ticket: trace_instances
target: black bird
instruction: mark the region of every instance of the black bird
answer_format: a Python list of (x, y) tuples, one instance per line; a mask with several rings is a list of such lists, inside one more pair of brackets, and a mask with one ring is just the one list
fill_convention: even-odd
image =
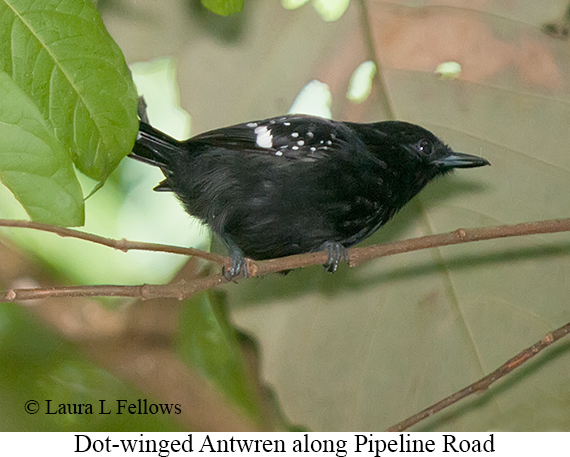
[(231, 253), (231, 267), (223, 271), (228, 280), (247, 271), (244, 257), (261, 260), (326, 249), (329, 255), (325, 268), (334, 272), (340, 260), (347, 260), (346, 248), (362, 241), (384, 224), (431, 180), (456, 168), (469, 168), (489, 165), (489, 161), (476, 156), (454, 152), (429, 131), (417, 125), (398, 121), (390, 121), (367, 124), (334, 121), (306, 115), (289, 115), (240, 124), (203, 133), (185, 141), (177, 141), (142, 121), (131, 157), (161, 168), (166, 178), (153, 190), (174, 192), (190, 214), (205, 223), (225, 241)]

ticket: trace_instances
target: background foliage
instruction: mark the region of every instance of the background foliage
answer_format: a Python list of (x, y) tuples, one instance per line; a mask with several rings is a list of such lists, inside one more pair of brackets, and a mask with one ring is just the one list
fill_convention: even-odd
[[(98, 1), (102, 22), (89, 1), (44, 2), (52, 15), (35, 15), (25, 8), (34, 1), (0, 1), (0, 20), (14, 25), (14, 10), (31, 19), (0, 35), (1, 86), (9, 96), (0, 103), (0, 120), (17, 133), (0, 135), (0, 177), (9, 187), (13, 143), (39, 156), (39, 170), (60, 163), (52, 179), (54, 190), (41, 202), (52, 212), (43, 219), (68, 225), (82, 223), (81, 197), (106, 177), (106, 185), (85, 203), (86, 229), (101, 235), (186, 245), (206, 245), (206, 231), (190, 221), (172, 198), (151, 193), (161, 174), (139, 164), (124, 163), (108, 175), (130, 148), (136, 131), (136, 97), (119, 47), (129, 64), (168, 56), (157, 69), (132, 66), (140, 90), (145, 76), (159, 74), (151, 85), (169, 106), (178, 102), (191, 115), (191, 133), (286, 112), (304, 86), (315, 79), (329, 85), (333, 118), (364, 122), (393, 117), (421, 124), (446, 140), (454, 149), (485, 156), (493, 167), (465, 173), (459, 172), (432, 184), (367, 244), (458, 229), (568, 216), (570, 49), (566, 40), (543, 33), (543, 24), (563, 19), (566, 1), (375, 1), (288, 2), (248, 0), (240, 13), (222, 18), (208, 11), (197, 1)], [(285, 428), (295, 424), (314, 430), (381, 430), (478, 379), (568, 319), (570, 241), (566, 233), (448, 247), (388, 258), (326, 276), (320, 267), (225, 285), (225, 295), (203, 295), (182, 303), (161, 300), (130, 304), (117, 301), (53, 300), (31, 307), (5, 303), (0, 308), (1, 405), (0, 426), (3, 430), (129, 430)], [(0, 280), (4, 288), (15, 284), (124, 283), (164, 282), (196, 275), (201, 265), (166, 255), (122, 253), (76, 241), (4, 229)], [(563, 341), (490, 390), (418, 425), (418, 430), (567, 430), (570, 426), (569, 345)], [(184, 414), (177, 416), (29, 416), (22, 407), (30, 399), (85, 403), (126, 398), (133, 401), (146, 397), (155, 402), (182, 402)], [(369, 59), (378, 65), (369, 97), (357, 105), (345, 96), (354, 70)], [(154, 125), (180, 138), (188, 135), (188, 118), (175, 109), (153, 106), (149, 93), (149, 114)], [(53, 36), (43, 27), (71, 5), (70, 41)], [(1, 192), (1, 217), (24, 218), (26, 214), (5, 188)], [(457, 79), (441, 79), (433, 71), (446, 60), (462, 64)], [(240, 2), (204, 2), (209, 9), (226, 14), (241, 7)], [(25, 187), (49, 188), (37, 174)], [(19, 197), (31, 216), (37, 203)], [(22, 111), (20, 118), (7, 121), (16, 104)], [(52, 206), (68, 194), (68, 206)], [(71, 163), (95, 180), (74, 172)]]

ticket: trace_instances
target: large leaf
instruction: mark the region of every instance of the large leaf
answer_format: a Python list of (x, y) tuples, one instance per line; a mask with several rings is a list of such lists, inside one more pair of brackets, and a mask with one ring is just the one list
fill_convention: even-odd
[(52, 134), (36, 105), (14, 82), (10, 76), (0, 70), (0, 179), (9, 188), (24, 207), (32, 219), (42, 222), (63, 225), (83, 225), (84, 212), (82, 191), (76, 176), (69, 155)]
[[(367, 42), (374, 42), (379, 70), (396, 117), (428, 126), (458, 150), (482, 155), (492, 162), (490, 169), (462, 170), (431, 185), (370, 242), (381, 242), (454, 229), (568, 216), (569, 128), (568, 45), (541, 34), (540, 25), (564, 10), (565, 2), (548, 2), (539, 12), (527, 1), (512, 12), (510, 5), (493, 3), (480, 12), (458, 8), (414, 8), (367, 1), (367, 17), (373, 36), (359, 28), (360, 8), (355, 1), (340, 22), (325, 26), (307, 6), (288, 15), (268, 6), (257, 10), (240, 48), (228, 49), (208, 44), (188, 48), (181, 58), (181, 92), (199, 130), (284, 112), (294, 96), (293, 92), (315, 77), (329, 84), (333, 92), (333, 116), (364, 121), (378, 119), (381, 105), (377, 84), (369, 101), (354, 108), (343, 99), (351, 72), (368, 57)], [(483, 376), (518, 351), (570, 319), (567, 308), (569, 264), (568, 235), (561, 234), (446, 248), (382, 260), (328, 277), (318, 268), (227, 287), (237, 322), (260, 337), (266, 379), (276, 390), (290, 420), (320, 430), (383, 429)], [(547, 425), (535, 422), (535, 411), (522, 403), (545, 404), (557, 421), (546, 426), (568, 429), (570, 417), (565, 408), (570, 395), (566, 386), (569, 355), (563, 352), (554, 357), (546, 354), (504, 388), (490, 390), (483, 401), (467, 404), (451, 416), (443, 415), (432, 426), (444, 429), (481, 430), (489, 427), (533, 430)], [(442, 81), (432, 72), (445, 60), (458, 60), (464, 69), (458, 81)], [(217, 78), (205, 88), (199, 69), (211, 61), (217, 62)], [(216, 93), (223, 93), (223, 109), (215, 102)], [(242, 66), (260, 70), (236, 72)]]
[[(565, 11), (567, 0), (523, 1), (472, 2), (455, 0), (421, 3), (424, 8), (409, 8), (410, 1), (353, 1), (340, 21), (325, 24), (308, 4), (292, 13), (281, 10), (276, 2), (257, 2), (247, 17), (247, 24), (230, 47), (207, 35), (207, 25), (150, 1), (147, 5), (149, 22), (134, 35), (121, 35), (131, 29), (114, 16), (114, 32), (137, 59), (155, 57), (154, 50), (175, 55), (179, 62), (182, 104), (193, 116), (195, 132), (286, 112), (300, 88), (316, 77), (333, 90), (333, 117), (361, 121), (379, 120), (389, 115), (426, 125), (459, 151), (483, 155), (493, 166), (477, 170), (462, 170), (431, 185), (369, 242), (381, 242), (454, 229), (568, 216), (570, 117), (568, 42), (541, 34), (541, 25)], [(288, 418), (317, 430), (381, 430), (478, 379), (570, 318), (568, 310), (570, 243), (567, 233), (449, 247), (379, 260), (353, 269), (343, 268), (332, 277), (318, 268), (227, 285), (234, 320), (260, 338), (264, 379), (275, 388)], [(570, 428), (569, 345), (561, 344), (483, 395), (437, 417), (423, 428), (465, 430)], [(369, 58), (379, 64), (376, 84), (368, 101), (355, 106), (344, 98), (352, 71)], [(464, 70), (456, 81), (441, 81), (433, 72), (441, 62), (457, 60)], [(215, 77), (204, 77), (204, 68), (209, 68)], [(380, 97), (380, 81), (388, 101)]]
[(137, 101), (136, 92), (122, 54), (107, 32), (96, 9), (90, 0), (0, 0), (0, 69), (11, 75), (15, 81), (37, 105), (45, 119), (49, 121), (58, 139), (70, 152), (78, 168), (90, 177), (101, 180), (105, 178), (131, 149), (137, 127), (136, 105)]

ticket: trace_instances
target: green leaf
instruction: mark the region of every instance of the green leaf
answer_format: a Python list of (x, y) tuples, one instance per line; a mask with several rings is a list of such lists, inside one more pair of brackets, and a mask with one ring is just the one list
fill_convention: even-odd
[(244, 0), (201, 0), (204, 7), (215, 13), (219, 15), (226, 16), (234, 14), (240, 12), (243, 8)]
[(33, 220), (60, 225), (82, 225), (84, 220), (84, 210), (82, 192), (69, 156), (52, 134), (37, 107), (6, 73), (0, 71), (0, 179), (12, 192), (24, 207)]
[(208, 295), (203, 293), (185, 302), (179, 318), (180, 328), (179, 351), (183, 359), (203, 376), (211, 381), (234, 403), (255, 419), (259, 417), (259, 409), (250, 377), (247, 372), (245, 361), (238, 342), (236, 331), (230, 324), (220, 304), (211, 302), (212, 294)]
[(8, 73), (36, 104), (44, 118), (49, 121), (57, 138), (70, 152), (76, 165), (82, 172), (95, 179), (104, 180), (130, 150), (137, 130), (137, 95), (122, 53), (107, 32), (99, 14), (90, 0), (44, 0), (40, 2), (25, 0), (0, 0), (0, 69)]

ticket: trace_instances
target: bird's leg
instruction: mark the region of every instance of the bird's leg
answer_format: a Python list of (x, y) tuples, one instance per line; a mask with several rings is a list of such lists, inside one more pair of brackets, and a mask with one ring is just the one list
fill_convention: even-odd
[(349, 261), (348, 253), (347, 249), (340, 243), (335, 241), (328, 241), (321, 246), (319, 250), (328, 252), (328, 257), (327, 261), (324, 265), (326, 271), (333, 273), (337, 270), (340, 261)]
[(229, 268), (223, 267), (222, 273), (229, 282), (243, 272), (243, 277), (246, 278), (248, 277), (247, 264), (243, 252), (233, 241), (229, 235), (221, 233), (220, 236), (227, 246), (230, 252), (231, 264)]

